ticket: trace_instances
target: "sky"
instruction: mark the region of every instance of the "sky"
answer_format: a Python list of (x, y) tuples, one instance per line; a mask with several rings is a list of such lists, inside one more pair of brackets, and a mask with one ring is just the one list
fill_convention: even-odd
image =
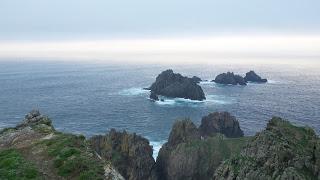
[(273, 33), (318, 33), (320, 29), (320, 0), (163, 0), (159, 1), (151, 0), (52, 0), (0, 0), (0, 39), (40, 39), (91, 38), (135, 37), (172, 36), (184, 34), (188, 35), (209, 34), (254, 32)]
[(151, 0), (24, 0), (0, 0), (0, 58), (26, 57), (31, 58), (39, 57), (64, 58), (93, 58), (98, 59), (113, 58), (121, 53), (123, 59), (130, 57), (132, 53), (137, 54), (150, 53), (154, 54), (165, 53), (169, 54), (180, 53), (215, 53), (210, 56), (237, 56), (241, 55), (252, 56), (274, 56), (279, 57), (286, 56), (320, 58), (320, 0), (163, 0), (159, 1)]

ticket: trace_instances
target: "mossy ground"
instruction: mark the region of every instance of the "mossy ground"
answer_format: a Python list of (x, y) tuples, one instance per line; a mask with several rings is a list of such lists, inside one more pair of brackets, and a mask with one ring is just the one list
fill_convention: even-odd
[[(268, 123), (267, 129), (253, 137), (249, 145), (250, 148), (256, 149), (260, 146), (264, 146), (265, 150), (265, 153), (260, 153), (260, 155), (264, 155), (264, 158), (268, 158), (269, 162), (278, 166), (276, 167), (270, 166), (261, 161), (261, 156), (260, 157), (253, 152), (248, 154), (236, 154), (224, 162), (224, 168), (229, 167), (233, 175), (236, 177), (240, 175), (240, 179), (250, 170), (255, 170), (255, 173), (262, 176), (277, 179), (275, 178), (290, 174), (303, 179), (316, 179), (314, 169), (312, 164), (316, 165), (318, 163), (316, 151), (319, 147), (319, 140), (314, 131), (308, 127), (300, 127), (293, 125), (288, 121), (275, 117)], [(269, 150), (273, 148), (273, 151)]]
[(96, 159), (94, 153), (90, 150), (88, 148), (87, 142), (83, 136), (79, 136), (68, 134), (57, 133), (53, 138), (41, 142), (37, 145), (45, 146), (47, 152), (49, 157), (52, 158), (54, 166), (57, 170), (57, 174), (68, 179), (70, 178), (81, 179), (103, 179), (104, 173), (103, 164)]
[(209, 155), (220, 154), (223, 159), (227, 159), (228, 158), (232, 155), (239, 153), (250, 138), (250, 137), (230, 138), (226, 138), (222, 135), (218, 135), (211, 137), (208, 138), (204, 140), (196, 140), (186, 143), (181, 144), (186, 150), (191, 152), (195, 149), (202, 149), (200, 148), (206, 149), (211, 154)]
[(6, 149), (8, 150), (4, 150), (0, 151), (0, 179), (6, 180), (27, 179), (43, 179), (40, 175), (38, 171), (33, 164), (25, 160), (22, 155), (17, 150), (13, 149)]

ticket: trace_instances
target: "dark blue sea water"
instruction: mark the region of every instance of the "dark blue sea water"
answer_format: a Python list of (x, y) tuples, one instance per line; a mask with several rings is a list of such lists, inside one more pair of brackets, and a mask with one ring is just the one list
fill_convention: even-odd
[[(8, 62), (2, 61), (0, 65), (0, 128), (13, 126), (23, 119), (24, 115), (32, 109), (40, 109), (42, 113), (46, 114), (51, 118), (56, 129), (67, 132), (83, 134), (90, 136), (96, 134), (102, 134), (113, 128), (135, 132), (148, 138), (157, 149), (161, 143), (167, 140), (172, 125), (176, 119), (189, 117), (199, 126), (201, 117), (215, 111), (228, 111), (237, 117), (246, 135), (253, 135), (265, 127), (268, 120), (273, 116), (281, 116), (298, 125), (308, 125), (320, 133), (320, 73), (317, 66), (285, 65), (268, 64), (264, 65), (242, 64), (231, 64), (175, 65), (164, 65), (140, 64), (134, 65), (117, 64), (62, 62)], [(248, 84), (248, 86), (224, 86), (211, 83), (201, 83), (207, 98), (206, 102), (196, 102), (178, 99), (174, 99), (159, 103), (155, 103), (148, 100), (149, 93), (141, 88), (149, 86), (160, 72), (171, 67), (176, 72), (191, 76), (196, 75), (204, 79), (212, 80), (219, 73), (233, 71), (242, 75), (252, 69), (262, 76), (268, 78), (269, 82), (265, 84)]]

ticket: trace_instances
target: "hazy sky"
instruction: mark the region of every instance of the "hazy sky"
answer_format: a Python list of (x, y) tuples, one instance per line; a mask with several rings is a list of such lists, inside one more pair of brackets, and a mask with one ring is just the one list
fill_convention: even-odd
[(250, 32), (277, 33), (318, 33), (320, 29), (320, 0), (156, 0), (62, 0), (0, 0), (0, 40), (21, 39), (89, 38), (112, 37), (130, 37), (153, 36), (171, 36), (187, 34), (195, 35), (204, 34), (235, 33)]
[(111, 0), (0, 0), (0, 60), (27, 58), (75, 60), (129, 61), (160, 62), (211, 62), (215, 59), (222, 62), (229, 60), (237, 63), (242, 57), (246, 62), (250, 59), (256, 63), (258, 58), (262, 62), (269, 62), (265, 58), (272, 58), (276, 62), (292, 61), (296, 59), (303, 63), (307, 58), (317, 62), (320, 57), (320, 0)]

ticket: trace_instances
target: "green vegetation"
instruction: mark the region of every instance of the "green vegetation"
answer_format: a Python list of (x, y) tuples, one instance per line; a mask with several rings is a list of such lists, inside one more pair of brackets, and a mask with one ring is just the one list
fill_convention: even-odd
[(26, 179), (43, 179), (39, 177), (39, 173), (31, 163), (27, 162), (17, 150), (13, 149), (10, 149), (6, 150), (2, 150), (0, 153), (0, 179), (6, 180)]
[(76, 179), (103, 179), (104, 171), (102, 163), (101, 163), (94, 158), (94, 154), (87, 148), (88, 146), (86, 140), (81, 136), (77, 136), (69, 134), (56, 133), (55, 137), (51, 139), (45, 140), (39, 143), (42, 145), (46, 146), (48, 154), (53, 160), (55, 168), (57, 168), (57, 173), (61, 176), (68, 178), (72, 178), (77, 177)]
[(320, 143), (319, 139), (315, 133), (311, 128), (294, 126), (289, 122), (280, 118), (274, 117), (269, 122), (265, 131), (263, 131), (254, 136), (242, 152), (244, 152), (240, 155), (234, 155), (220, 166), (217, 175), (221, 179), (245, 179), (249, 177), (253, 179), (257, 179), (263, 177), (266, 179), (319, 179), (319, 169), (320, 165), (319, 156)]
[(183, 148), (187, 151), (191, 152), (195, 149), (204, 149), (208, 152), (210, 156), (215, 156), (218, 154), (224, 159), (228, 158), (232, 155), (239, 153), (250, 138), (251, 137), (231, 138), (226, 138), (222, 135), (218, 134), (216, 136), (210, 137), (204, 140), (194, 140), (187, 143), (183, 143), (178, 146), (183, 146)]

